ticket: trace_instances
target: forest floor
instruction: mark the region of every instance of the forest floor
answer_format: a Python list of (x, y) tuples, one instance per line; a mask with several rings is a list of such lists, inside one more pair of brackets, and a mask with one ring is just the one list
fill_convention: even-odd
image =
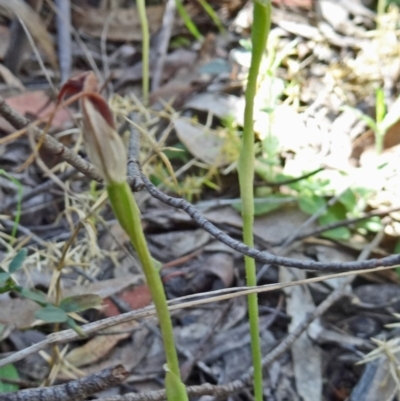
[[(251, 52), (252, 3), (241, 0), (183, 2), (188, 19), (185, 24), (174, 0), (147, 5), (150, 34), (150, 99), (142, 99), (142, 31), (137, 9), (128, 1), (79, 1), (64, 2), (69, 8), (57, 19), (53, 2), (28, 1), (36, 12), (19, 1), (0, 2), (0, 95), (10, 110), (0, 103), (0, 185), (0, 352), (7, 365), (0, 368), (0, 400), (14, 400), (3, 393), (60, 384), (86, 377), (103, 380), (98, 373), (121, 364), (129, 373), (122, 384), (115, 380), (94, 395), (88, 393), (82, 398), (110, 401), (163, 399), (164, 353), (151, 298), (136, 255), (106, 200), (104, 185), (91, 173), (70, 166), (85, 157), (78, 110), (73, 106), (58, 108), (50, 123), (50, 115), (55, 109), (58, 89), (68, 77), (93, 69), (116, 118), (118, 130), (129, 148), (135, 135), (140, 137), (139, 163), (158, 193), (132, 186), (142, 214), (142, 223), (152, 256), (159, 262), (167, 296), (170, 301), (182, 375), (193, 399), (251, 400), (251, 359), (243, 255), (215, 238), (186, 213), (188, 203), (219, 229), (240, 242), (242, 235), (241, 203), (237, 171), (245, 101), (244, 94)], [(395, 1), (368, 8), (358, 0), (274, 0), (267, 52), (263, 61), (255, 103), (254, 128), (256, 134), (254, 247), (269, 253), (308, 262), (342, 263), (387, 257), (400, 251), (400, 10)], [(265, 400), (350, 401), (400, 400), (399, 350), (400, 272), (397, 266), (360, 271), (304, 270), (257, 262)], [(90, 304), (91, 293), (101, 297), (103, 305), (63, 317), (49, 309), (55, 299), (79, 295)], [(34, 128), (22, 129), (32, 120), (53, 139), (36, 148)], [(72, 320), (87, 329), (88, 337), (82, 340), (72, 329)], [(132, 184), (136, 176), (130, 163), (128, 173)], [(73, 394), (60, 399), (79, 399)]]

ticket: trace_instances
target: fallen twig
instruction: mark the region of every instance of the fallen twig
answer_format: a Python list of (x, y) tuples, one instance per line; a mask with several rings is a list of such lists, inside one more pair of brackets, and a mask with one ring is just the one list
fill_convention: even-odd
[(158, 41), (156, 53), (156, 62), (155, 67), (153, 73), (151, 90), (153, 92), (159, 89), (161, 83), (163, 70), (172, 31), (174, 20), (176, 8), (176, 0), (168, 0), (166, 4), (165, 11), (163, 17), (162, 25), (158, 34)]
[(68, 382), (64, 384), (42, 388), (26, 389), (12, 393), (0, 394), (0, 401), (51, 401), (55, 400), (60, 401), (79, 401), (84, 400), (89, 396), (121, 383), (125, 380), (129, 373), (125, 369), (122, 365), (118, 365), (112, 368), (109, 368), (88, 376), (84, 378)]
[[(102, 181), (102, 177), (100, 176), (92, 165), (51, 136), (47, 135), (42, 131), (36, 127), (32, 127), (32, 130), (35, 140), (39, 140), (44, 134), (43, 148), (53, 154), (61, 157), (65, 161), (85, 175), (97, 181)], [(31, 121), (21, 115), (11, 108), (6, 102), (4, 98), (0, 96), (0, 114), (13, 126), (18, 129), (22, 129), (31, 124)]]
[[(391, 267), (378, 268), (364, 270), (321, 276), (299, 281), (284, 283), (269, 284), (255, 287), (245, 287), (213, 291), (201, 294), (206, 298), (197, 299), (192, 301), (186, 301), (191, 298), (198, 298), (198, 294), (191, 295), (171, 300), (168, 302), (170, 311), (187, 308), (192, 308), (198, 305), (222, 301), (246, 295), (251, 292), (255, 292), (259, 293), (277, 290), (284, 288), (302, 284), (307, 284), (350, 275), (374, 272), (391, 268)], [(46, 339), (14, 353), (0, 360), (0, 367), (10, 363), (14, 363), (42, 350), (55, 345), (65, 344), (82, 338), (74, 330), (69, 329), (56, 333), (49, 334)], [(155, 315), (155, 310), (153, 306), (147, 306), (147, 307), (94, 322), (81, 326), (81, 330), (87, 335), (92, 335), (102, 330), (124, 323), (144, 318)]]
[[(285, 337), (278, 346), (274, 348), (271, 352), (264, 357), (262, 361), (263, 368), (270, 365), (282, 355), (289, 350), (294, 341), (305, 331), (314, 320), (322, 315), (330, 307), (345, 294), (347, 286), (353, 278), (352, 276), (346, 280), (323, 301), (293, 332)], [(238, 379), (223, 385), (212, 385), (208, 383), (201, 385), (187, 387), (187, 394), (191, 397), (206, 395), (211, 395), (215, 397), (226, 397), (237, 393), (251, 385), (253, 372), (251, 367), (248, 372)], [(166, 399), (166, 395), (164, 390), (153, 391), (142, 394), (130, 393), (120, 396), (114, 396), (101, 399), (101, 401), (162, 401)]]
[[(220, 230), (197, 211), (194, 206), (185, 200), (168, 196), (156, 188), (142, 172), (141, 177), (146, 188), (153, 197), (173, 207), (183, 210), (201, 227), (221, 242), (243, 254), (253, 258), (261, 262), (309, 270), (338, 272), (339, 271), (350, 271), (376, 268), (382, 266), (386, 267), (393, 266), (400, 264), (400, 255), (393, 255), (380, 259), (372, 259), (363, 261), (347, 262), (325, 263), (313, 261), (303, 261), (274, 255), (268, 252), (249, 247), (228, 235)], [(50, 136), (46, 135), (43, 144), (45, 148), (54, 154), (61, 156), (68, 163), (87, 176), (101, 182), (101, 178), (92, 165), (73, 152), (55, 139)], [(31, 122), (24, 117), (20, 115), (7, 105), (4, 99), (0, 95), (0, 114), (15, 127), (19, 129), (26, 127)], [(38, 139), (44, 134), (40, 129), (33, 128), (33, 132), (36, 139)], [(132, 176), (127, 182), (132, 183)]]
[(241, 242), (231, 237), (220, 230), (213, 224), (200, 214), (192, 204), (183, 199), (175, 198), (165, 194), (159, 190), (150, 182), (146, 176), (142, 172), (142, 179), (145, 186), (149, 193), (155, 198), (171, 206), (185, 211), (197, 224), (214, 237), (221, 242), (236, 250), (242, 254), (249, 256), (261, 262), (308, 270), (337, 272), (340, 271), (348, 271), (370, 269), (382, 266), (393, 266), (400, 263), (400, 255), (393, 255), (380, 259), (371, 259), (363, 261), (322, 263), (310, 260), (304, 261), (285, 257), (277, 256), (265, 251), (261, 251), (247, 246)]
[[(348, 287), (354, 279), (356, 275), (350, 275), (321, 303), (308, 316), (302, 323), (298, 325), (294, 331), (286, 336), (275, 348), (262, 359), (263, 368), (270, 366), (273, 362), (290, 349), (295, 340), (301, 336), (314, 320), (320, 317), (336, 302), (346, 293)], [(238, 379), (223, 385), (211, 385), (207, 383), (202, 385), (186, 387), (189, 396), (213, 395), (215, 397), (226, 397), (237, 393), (251, 385), (253, 372), (252, 368)], [(114, 396), (101, 399), (101, 401), (162, 401), (166, 399), (165, 390), (148, 392), (143, 394), (128, 393), (122, 396)], [(372, 251), (379, 243), (382, 239), (384, 230), (381, 230), (372, 241), (359, 256), (359, 260), (367, 258)]]

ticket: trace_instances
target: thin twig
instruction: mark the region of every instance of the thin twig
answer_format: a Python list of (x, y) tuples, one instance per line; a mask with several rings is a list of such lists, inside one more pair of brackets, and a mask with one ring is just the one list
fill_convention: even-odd
[(57, 34), (58, 54), (61, 78), (61, 82), (64, 82), (70, 77), (72, 61), (72, 55), (71, 34), (70, 30), (71, 24), (71, 7), (70, 0), (55, 0), (55, 4), (57, 8), (56, 18), (57, 30)]
[[(282, 355), (289, 350), (293, 343), (309, 326), (315, 319), (319, 317), (331, 306), (342, 297), (348, 284), (347, 281), (330, 294), (291, 334), (287, 335), (283, 341), (268, 354), (263, 358), (262, 363), (264, 369), (269, 366)], [(206, 395), (211, 395), (215, 397), (226, 397), (239, 392), (251, 385), (253, 373), (251, 369), (238, 379), (223, 385), (212, 385), (207, 383), (202, 385), (187, 387), (188, 396), (192, 397)], [(114, 396), (101, 399), (101, 401), (162, 401), (166, 399), (165, 390), (148, 392), (143, 394), (128, 393), (122, 396)]]
[[(31, 189), (30, 191), (23, 194), (21, 201), (23, 203), (27, 201), (44, 192), (48, 192), (56, 183), (52, 180), (48, 180), (38, 185)], [(10, 209), (16, 206), (18, 202), (18, 199), (14, 198), (0, 206), (0, 211), (2, 212)], [(63, 182), (73, 177), (77, 172), (74, 168), (63, 173), (58, 176), (59, 180)]]
[(303, 261), (274, 255), (268, 252), (249, 247), (219, 230), (216, 226), (206, 219), (197, 211), (195, 207), (185, 200), (168, 196), (160, 191), (150, 182), (146, 176), (142, 173), (141, 177), (148, 192), (155, 198), (171, 206), (184, 211), (201, 227), (218, 240), (223, 243), (243, 254), (251, 257), (261, 262), (308, 270), (325, 271), (331, 271), (335, 272), (342, 271), (348, 271), (369, 269), (381, 266), (393, 266), (400, 263), (400, 255), (393, 255), (380, 259), (372, 259), (363, 261), (343, 262), (335, 262), (327, 263), (312, 261)]
[(255, 186), (259, 186), (276, 187), (292, 184), (297, 182), (308, 178), (320, 172), (325, 170), (325, 167), (321, 167), (316, 169), (301, 176), (275, 182), (264, 181), (257, 183), (255, 183)]
[[(294, 240), (300, 240), (312, 236), (316, 236), (327, 231), (337, 228), (352, 225), (368, 219), (374, 217), (381, 217), (389, 215), (389, 214), (400, 210), (400, 206), (396, 206), (382, 210), (378, 210), (367, 213), (362, 216), (355, 218), (340, 220), (330, 224), (324, 225), (312, 231), (297, 235)], [(278, 243), (272, 245), (274, 246), (279, 245)]]
[[(294, 282), (270, 284), (254, 287), (246, 287), (227, 289), (208, 292), (201, 295), (206, 298), (197, 299), (193, 301), (182, 302), (192, 298), (199, 298), (198, 294), (189, 295), (168, 301), (170, 311), (188, 308), (192, 308), (199, 305), (222, 301), (246, 295), (251, 292), (263, 293), (293, 286), (324, 281), (329, 279), (347, 276), (357, 274), (362, 274), (370, 272), (374, 272), (391, 268), (392, 267), (384, 267), (367, 270), (363, 270), (315, 277)], [(70, 329), (55, 333), (49, 334), (46, 339), (14, 353), (0, 360), (0, 367), (10, 363), (14, 363), (42, 350), (51, 346), (65, 344), (82, 338), (74, 330)], [(116, 325), (144, 318), (155, 315), (155, 310), (153, 306), (148, 306), (130, 312), (107, 318), (81, 326), (81, 330), (87, 335), (92, 335)]]
[[(43, 143), (43, 148), (53, 154), (61, 157), (65, 161), (85, 175), (97, 181), (102, 181), (102, 177), (97, 172), (93, 166), (61, 143), (49, 135), (45, 135)], [(28, 126), (32, 122), (21, 115), (11, 108), (6, 102), (4, 98), (0, 96), (0, 114), (12, 125), (17, 129), (22, 129)], [(33, 127), (32, 131), (36, 140), (39, 140), (44, 134), (40, 129)]]
[[(313, 214), (304, 222), (299, 226), (295, 229), (293, 233), (287, 237), (277, 251), (278, 256), (285, 249), (295, 241), (297, 236), (302, 232), (304, 228), (308, 227), (316, 221), (321, 215), (325, 213), (328, 208), (334, 205), (347, 190), (348, 190), (349, 186), (346, 186), (341, 192), (337, 194), (333, 197)], [(269, 264), (266, 264), (258, 271), (257, 276), (257, 281), (261, 278), (270, 266)]]
[(88, 376), (84, 378), (68, 382), (64, 384), (50, 387), (30, 389), (27, 389), (12, 393), (7, 393), (0, 396), (1, 401), (51, 401), (55, 400), (60, 401), (81, 401), (96, 393), (119, 384), (123, 382), (129, 374), (121, 364), (114, 367), (106, 369), (94, 374)]
[[(127, 121), (126, 121), (130, 134), (128, 154), (128, 175), (131, 179), (130, 185), (133, 191), (140, 191), (144, 185), (142, 181), (140, 171), (138, 167), (139, 166), (138, 162), (140, 159), (140, 134), (138, 130), (134, 124), (131, 124)], [(129, 120), (133, 121), (137, 121), (137, 113), (132, 112), (128, 116)]]
[[(249, 247), (228, 235), (220, 230), (197, 211), (193, 205), (183, 199), (174, 198), (163, 193), (156, 188), (141, 171), (141, 177), (146, 188), (153, 197), (173, 207), (183, 210), (201, 227), (208, 232), (218, 240), (241, 253), (264, 263), (274, 264), (308, 270), (329, 271), (348, 271), (368, 269), (372, 269), (381, 266), (388, 267), (400, 264), (400, 255), (393, 255), (380, 259), (372, 259), (364, 261), (348, 262), (325, 263), (312, 261), (302, 261), (284, 257), (276, 256), (268, 252)], [(98, 181), (102, 181), (100, 176), (91, 164), (87, 162), (55, 139), (50, 136), (46, 135), (43, 144), (44, 147), (52, 153), (60, 156), (68, 163), (87, 176)], [(0, 114), (16, 128), (21, 129), (29, 125), (30, 121), (16, 112), (5, 102), (4, 98), (0, 97)], [(41, 130), (34, 128), (32, 130), (36, 139), (39, 139), (43, 134)], [(128, 177), (128, 182), (132, 184), (132, 177)]]
[[(264, 369), (269, 366), (282, 355), (290, 349), (295, 340), (303, 334), (314, 320), (320, 317), (336, 302), (347, 292), (348, 285), (353, 281), (355, 276), (351, 275), (346, 278), (320, 305), (317, 306), (313, 312), (309, 314), (305, 320), (291, 333), (284, 338), (277, 347), (276, 347), (262, 359), (262, 365)], [(253, 369), (251, 368), (239, 379), (223, 385), (212, 385), (207, 383), (202, 385), (187, 387), (188, 395), (192, 397), (206, 395), (211, 395), (215, 397), (227, 397), (243, 390), (251, 385), (253, 374)], [(101, 401), (162, 401), (166, 399), (165, 390), (148, 392), (143, 394), (136, 394), (132, 393), (121, 396), (114, 396), (101, 399)], [(379, 243), (382, 239), (384, 230), (381, 230), (370, 244), (359, 256), (360, 260), (369, 256), (369, 254)]]
[(1, 224), (2, 224), (11, 231), (15, 226), (17, 230), (17, 231), (31, 239), (34, 242), (38, 245), (43, 246), (41, 247), (46, 247), (47, 245), (46, 241), (43, 240), (26, 227), (20, 224), (15, 224), (15, 222), (8, 220), (2, 220)]
[(153, 72), (151, 87), (152, 92), (156, 91), (160, 87), (162, 74), (163, 70), (169, 43), (172, 31), (176, 8), (176, 0), (168, 0), (166, 4), (162, 22), (162, 25), (158, 34), (158, 41), (156, 53), (156, 63)]

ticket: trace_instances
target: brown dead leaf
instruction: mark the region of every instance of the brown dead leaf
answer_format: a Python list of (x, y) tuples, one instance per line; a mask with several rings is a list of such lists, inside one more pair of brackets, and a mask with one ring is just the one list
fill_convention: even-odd
[(39, 306), (32, 301), (26, 299), (14, 298), (10, 298), (8, 294), (2, 296), (0, 300), (0, 324), (14, 328), (18, 328), (23, 329), (29, 328), (35, 320), (34, 313), (38, 310)]
[[(45, 91), (39, 91), (26, 92), (19, 95), (7, 98), (6, 103), (15, 110), (25, 116), (34, 116), (38, 118), (48, 116), (55, 107), (55, 103), (49, 99)], [(54, 117), (52, 124), (52, 128), (56, 130), (64, 130), (70, 125), (71, 121), (70, 115), (68, 114), (66, 110), (59, 109)], [(16, 131), (7, 121), (0, 117), (0, 129), (9, 132)]]
[(194, 156), (200, 160), (212, 166), (219, 167), (225, 166), (231, 162), (226, 156), (223, 151), (223, 147), (225, 146), (227, 139), (222, 137), (215, 131), (207, 128), (202, 125), (181, 117), (174, 120), (174, 124), (177, 135), (181, 141), (190, 152)]
[[(83, 9), (77, 10), (73, 10), (72, 19), (74, 26), (87, 34), (97, 38), (101, 38), (105, 24), (109, 24), (107, 39), (113, 41), (125, 42), (130, 41), (142, 41), (142, 36), (140, 19), (136, 8), (123, 8), (115, 9), (110, 12), (109, 10), (86, 7)], [(151, 34), (155, 33), (161, 26), (165, 6), (156, 6), (151, 6), (146, 8), (149, 27)]]
[(25, 89), (21, 81), (6, 67), (2, 64), (0, 64), (0, 74), (5, 83), (9, 86), (13, 88), (18, 88), (16, 89), (24, 90)]
[(272, 3), (279, 6), (288, 7), (299, 7), (311, 10), (313, 9), (313, 0), (272, 0)]
[[(139, 285), (131, 290), (127, 290), (119, 294), (119, 298), (126, 302), (134, 310), (142, 308), (149, 305), (152, 300), (150, 292), (147, 285)], [(104, 303), (106, 306), (104, 310), (104, 314), (108, 317), (119, 315), (120, 313), (118, 309), (110, 299), (106, 299)]]
[(228, 288), (232, 285), (234, 278), (234, 260), (232, 255), (225, 253), (219, 252), (213, 254), (207, 259), (207, 263), (205, 267), (205, 270), (215, 275), (220, 279), (223, 284), (224, 288)]
[[(296, 387), (302, 398), (312, 401), (320, 401), (322, 398), (322, 387), (323, 383), (322, 374), (322, 355), (320, 347), (313, 342), (309, 337), (307, 333), (303, 333), (292, 345), (291, 350)], [(287, 294), (286, 303), (286, 309), (288, 314), (291, 318), (291, 322), (289, 326), (289, 332), (292, 333), (298, 326), (305, 319), (307, 315), (315, 310), (315, 305), (308, 289), (306, 286), (294, 286), (283, 290)], [(289, 282), (306, 278), (306, 272), (281, 267), (279, 275), (280, 282)]]
[(161, 100), (164, 102), (168, 103), (173, 99), (173, 107), (178, 109), (177, 105), (182, 106), (182, 99), (185, 99), (193, 93), (197, 89), (189, 84), (180, 84), (175, 82), (173, 83), (168, 83), (150, 94), (149, 100), (150, 106)]
[(210, 234), (201, 229), (197, 229), (189, 232), (187, 230), (177, 231), (172, 231), (164, 233), (150, 235), (149, 238), (158, 248), (162, 252), (164, 260), (172, 260), (187, 255), (200, 248), (209, 242), (211, 238)]
[(48, 32), (47, 32), (45, 24), (37, 13), (25, 2), (21, 0), (0, 0), (0, 5), (3, 9), (0, 13), (8, 15), (14, 15), (21, 19), (28, 29), (38, 46), (42, 49), (53, 69), (58, 70), (58, 64), (53, 42)]
[[(275, 243), (286, 239), (303, 223), (310, 217), (296, 208), (285, 207), (287, 208), (279, 209), (267, 215), (256, 217), (254, 223), (254, 234), (260, 238), (267, 242)], [(314, 223), (308, 226), (308, 230), (312, 230), (316, 228), (318, 224)]]
[[(76, 367), (86, 366), (97, 362), (107, 356), (114, 347), (122, 340), (129, 337), (131, 334), (130, 330), (134, 329), (139, 324), (135, 321), (133, 321), (118, 325), (104, 331), (99, 332), (100, 335), (90, 340), (83, 345), (74, 349), (66, 355), (66, 360)], [(118, 334), (106, 335), (104, 334), (108, 332), (113, 332)]]
[(205, 92), (197, 95), (189, 100), (185, 105), (185, 107), (203, 111), (210, 112), (218, 118), (222, 118), (233, 117), (237, 124), (242, 126), (243, 124), (244, 109), (245, 103), (244, 98), (231, 95), (227, 95), (214, 93), (209, 93)]

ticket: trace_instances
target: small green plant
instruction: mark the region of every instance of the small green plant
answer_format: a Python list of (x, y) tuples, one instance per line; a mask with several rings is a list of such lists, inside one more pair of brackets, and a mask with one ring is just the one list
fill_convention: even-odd
[(19, 387), (17, 384), (11, 383), (5, 381), (2, 381), (2, 379), (6, 379), (18, 381), (19, 377), (18, 372), (14, 365), (15, 364), (9, 364), (2, 367), (0, 367), (0, 394), (5, 393), (15, 392), (18, 391)]
[[(319, 212), (318, 222), (321, 226), (347, 219), (360, 217), (368, 205), (368, 201), (376, 192), (376, 188), (355, 185), (343, 192), (343, 187), (350, 179), (339, 172), (331, 172), (327, 175), (321, 172), (312, 176), (285, 185), (285, 193), (281, 193), (276, 189), (266, 186), (255, 188), (255, 215), (263, 215), (283, 207), (288, 203), (297, 204), (300, 210), (307, 214), (312, 215)], [(380, 218), (376, 216), (357, 223), (354, 228), (361, 234), (380, 231), (381, 225)], [(351, 230), (347, 227), (339, 227), (323, 232), (322, 236), (336, 240), (348, 240), (351, 236)], [(278, 173), (274, 176), (274, 182), (283, 182), (292, 180), (294, 176)], [(338, 196), (336, 204), (329, 205), (330, 198)], [(241, 211), (241, 202), (232, 206), (237, 210)], [(321, 209), (325, 210), (321, 214)]]
[(22, 267), (28, 251), (23, 247), (15, 256), (8, 265), (8, 270), (0, 266), (0, 293), (12, 291), (16, 292), (22, 297), (31, 300), (41, 306), (35, 313), (35, 317), (47, 323), (64, 323), (77, 332), (81, 336), (86, 336), (75, 320), (74, 314), (80, 312), (93, 308), (97, 308), (102, 304), (102, 299), (97, 295), (89, 294), (73, 296), (62, 299), (58, 306), (48, 300), (45, 293), (36, 289), (29, 289), (18, 285), (12, 277), (13, 274)]
[(377, 88), (375, 96), (375, 110), (376, 114), (375, 119), (372, 118), (366, 114), (359, 111), (358, 109), (350, 108), (355, 111), (363, 121), (367, 124), (369, 128), (373, 130), (375, 137), (375, 148), (378, 155), (383, 152), (384, 139), (388, 131), (395, 123), (399, 121), (400, 117), (400, 96), (392, 106), (389, 112), (387, 112), (386, 107), (383, 89), (381, 88)]
[[(298, 41), (294, 40), (286, 45), (280, 50), (278, 50), (279, 41), (275, 38), (271, 37), (268, 43), (268, 54), (264, 54), (262, 61), (262, 66), (259, 78), (259, 105), (261, 102), (260, 112), (266, 113), (268, 118), (264, 128), (259, 137), (260, 141), (257, 145), (256, 152), (257, 156), (255, 162), (255, 172), (260, 176), (268, 181), (273, 181), (280, 167), (280, 154), (279, 139), (272, 130), (273, 122), (275, 118), (276, 110), (281, 98), (285, 93), (287, 85), (284, 80), (278, 77), (276, 73), (283, 60), (292, 53)], [(251, 55), (252, 45), (250, 41), (242, 39), (240, 43), (248, 57)]]

